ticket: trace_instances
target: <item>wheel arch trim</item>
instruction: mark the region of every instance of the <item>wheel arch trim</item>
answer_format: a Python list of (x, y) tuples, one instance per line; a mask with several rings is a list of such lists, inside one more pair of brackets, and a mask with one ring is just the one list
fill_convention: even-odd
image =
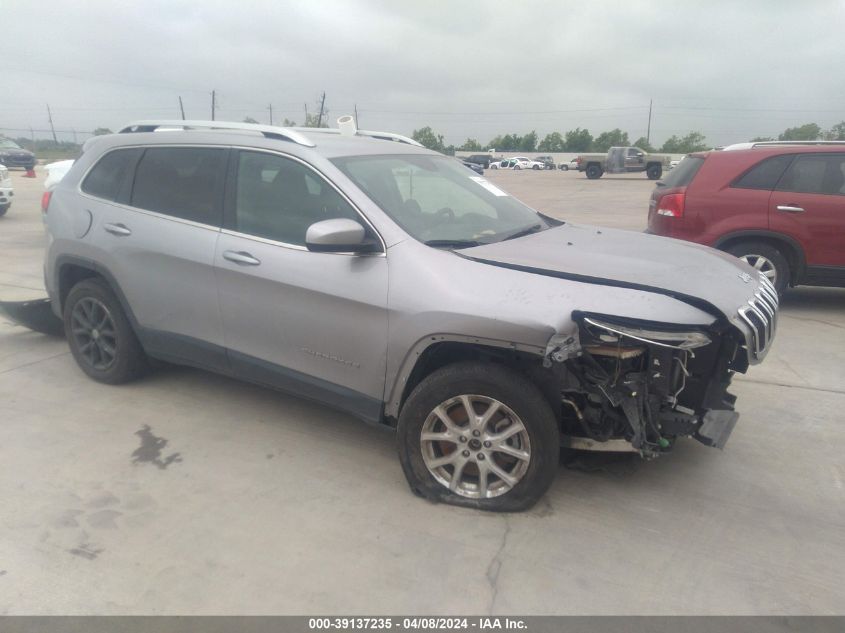
[[(775, 231), (760, 229), (754, 229), (750, 230), (744, 230), (734, 231), (721, 236), (713, 243), (713, 247), (723, 251), (727, 245), (738, 240), (753, 239), (759, 239), (768, 240), (784, 244), (791, 249), (793, 255), (795, 256), (797, 265), (795, 270), (791, 271), (792, 283), (798, 283), (805, 277), (807, 268), (806, 258), (803, 247), (795, 238)], [(785, 257), (789, 257), (790, 253), (785, 253)]]
[(502, 340), (447, 333), (429, 334), (420, 339), (413, 345), (405, 356), (398, 370), (392, 378), (385, 382), (385, 418), (398, 419), (399, 414), (406, 395), (406, 387), (412, 375), (414, 370), (425, 357), (426, 352), (434, 346), (446, 343), (455, 343), (467, 349), (490, 349), (498, 351), (513, 351), (527, 353), (541, 358), (546, 350), (542, 347)]
[(70, 288), (62, 288), (62, 272), (68, 265), (88, 270), (103, 278), (108, 284), (117, 297), (136, 335), (139, 331), (139, 324), (119, 284), (113, 274), (104, 266), (93, 260), (70, 255), (61, 255), (56, 258), (55, 267), (56, 292), (53, 298), (53, 310), (61, 317), (63, 313), (63, 296), (66, 297)]

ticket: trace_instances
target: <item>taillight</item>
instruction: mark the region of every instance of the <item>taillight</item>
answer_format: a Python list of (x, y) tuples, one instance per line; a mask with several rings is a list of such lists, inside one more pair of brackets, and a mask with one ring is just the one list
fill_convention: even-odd
[(52, 193), (52, 191), (46, 191), (42, 194), (41, 203), (41, 209), (43, 213), (47, 212)]
[(684, 216), (685, 198), (685, 192), (665, 194), (658, 200), (657, 209), (657, 214), (660, 215), (679, 218)]

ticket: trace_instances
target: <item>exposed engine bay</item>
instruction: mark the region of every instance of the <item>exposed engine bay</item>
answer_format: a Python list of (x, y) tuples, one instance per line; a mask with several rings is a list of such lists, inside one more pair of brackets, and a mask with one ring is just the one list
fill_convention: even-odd
[(666, 324), (638, 323), (607, 316), (576, 313), (577, 333), (567, 337), (553, 337), (546, 354), (545, 365), (557, 372), (560, 388), (563, 443), (567, 447), (590, 450), (635, 451), (645, 458), (652, 458), (671, 449), (677, 437), (690, 436), (707, 445), (723, 448), (738, 418), (734, 408), (735, 396), (727, 392), (733, 373), (746, 371), (748, 365), (740, 337), (727, 326), (715, 331), (677, 328)]

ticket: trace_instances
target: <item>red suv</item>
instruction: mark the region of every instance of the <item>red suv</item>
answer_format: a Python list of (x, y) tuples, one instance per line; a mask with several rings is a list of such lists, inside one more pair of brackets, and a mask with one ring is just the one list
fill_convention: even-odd
[(690, 154), (658, 184), (649, 201), (648, 232), (707, 245), (732, 253), (767, 275), (781, 293), (789, 285), (845, 286), (845, 144), (782, 144), (770, 143), (733, 151), (715, 151)]

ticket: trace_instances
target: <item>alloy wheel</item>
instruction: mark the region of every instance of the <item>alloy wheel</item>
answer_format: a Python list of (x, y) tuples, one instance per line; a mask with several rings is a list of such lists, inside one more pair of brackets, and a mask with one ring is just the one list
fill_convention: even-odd
[(773, 262), (764, 256), (757, 254), (749, 254), (738, 257), (743, 261), (757, 270), (767, 277), (771, 283), (777, 287), (777, 270)]
[(486, 396), (476, 395), (461, 395), (446, 400), (432, 410), (423, 424), (420, 437), (423, 460), (433, 478), (454, 493), (463, 497), (478, 499), (497, 497), (510, 491), (526, 474), (531, 458), (531, 446), (528, 431), (518, 416), (502, 402)]
[(106, 306), (96, 298), (90, 297), (82, 297), (74, 306), (71, 313), (71, 334), (80, 356), (89, 366), (99, 371), (106, 371), (114, 364), (116, 357), (116, 328), (111, 314)]

